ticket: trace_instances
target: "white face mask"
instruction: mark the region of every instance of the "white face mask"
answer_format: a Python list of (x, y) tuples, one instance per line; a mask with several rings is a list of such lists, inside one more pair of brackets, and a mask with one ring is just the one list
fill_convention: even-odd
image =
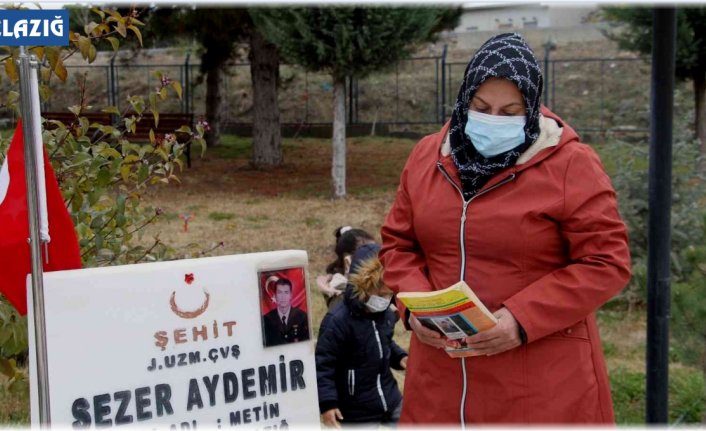
[(376, 295), (371, 295), (365, 304), (366, 308), (371, 312), (375, 313), (376, 312), (381, 312), (386, 310), (389, 306), (392, 298), (390, 297), (386, 298)]
[(513, 149), (525, 142), (525, 136), (524, 127), (526, 123), (526, 116), (510, 116), (490, 115), (468, 110), (468, 117), (465, 132), (478, 152), (482, 155), (487, 158), (495, 156)]

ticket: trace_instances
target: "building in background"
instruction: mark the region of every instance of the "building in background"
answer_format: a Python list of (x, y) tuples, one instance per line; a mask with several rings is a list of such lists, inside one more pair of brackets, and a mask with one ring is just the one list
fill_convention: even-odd
[(523, 2), (519, 1), (466, 3), (458, 26), (446, 35), (459, 49), (475, 49), (492, 35), (507, 32), (520, 32), (534, 48), (549, 40), (564, 43), (568, 42), (604, 40), (604, 36), (600, 31), (600, 24), (597, 20), (598, 5), (594, 3), (579, 3), (571, 4), (552, 2)]
[(455, 32), (460, 33), (478, 31), (515, 31), (524, 29), (545, 28), (575, 27), (587, 24), (590, 14), (596, 10), (596, 5), (587, 3), (572, 5), (543, 2), (532, 3), (522, 2), (478, 2), (464, 5), (465, 11)]

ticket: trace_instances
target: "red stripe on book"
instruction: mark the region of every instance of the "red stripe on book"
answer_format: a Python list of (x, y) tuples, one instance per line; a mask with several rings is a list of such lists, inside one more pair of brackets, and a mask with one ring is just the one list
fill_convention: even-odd
[(435, 317), (456, 314), (465, 310), (471, 309), (477, 306), (472, 302), (470, 301), (455, 307), (434, 311), (423, 311), (425, 312), (415, 311), (414, 314), (418, 317)]

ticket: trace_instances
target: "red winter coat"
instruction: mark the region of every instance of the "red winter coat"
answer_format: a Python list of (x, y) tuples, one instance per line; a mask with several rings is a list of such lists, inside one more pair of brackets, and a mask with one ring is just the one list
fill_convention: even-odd
[(540, 137), (521, 157), (517, 164), (495, 175), (464, 208), (460, 179), (445, 142), (448, 124), (438, 133), (423, 138), (414, 148), (403, 170), (396, 198), (382, 228), (383, 247), (380, 254), (384, 267), (384, 282), (396, 291), (426, 291), (445, 288), (457, 282), (465, 265), (465, 280), (492, 312), (506, 306), (526, 332), (528, 343), (497, 355), (452, 360), (445, 352), (425, 345), (412, 336), (406, 375), (401, 423), (613, 423), (614, 417), (607, 373), (595, 319), (595, 310), (621, 290), (630, 279), (630, 260), (626, 230), (617, 210), (615, 193), (595, 151), (580, 142), (576, 132), (544, 107)]

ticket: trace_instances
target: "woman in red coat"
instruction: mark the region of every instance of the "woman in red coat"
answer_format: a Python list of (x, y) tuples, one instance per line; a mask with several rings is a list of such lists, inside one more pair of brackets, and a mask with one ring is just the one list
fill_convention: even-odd
[(406, 326), (413, 331), (405, 383), (401, 423), (451, 424), (482, 423), (515, 423), (526, 424), (573, 423), (593, 424), (614, 422), (609, 384), (594, 312), (626, 285), (630, 277), (630, 259), (625, 225), (618, 214), (615, 193), (596, 153), (583, 143), (568, 124), (540, 104), (543, 76), (532, 51), (519, 34), (503, 34), (486, 41), (467, 66), (451, 120), (438, 133), (425, 137), (414, 148), (404, 168), (395, 200), (382, 228), (383, 247), (381, 253), (385, 283), (396, 291), (430, 291), (444, 288), (464, 279), (499, 320), (496, 327), (466, 339), (479, 356), (451, 359), (443, 349), (447, 341), (422, 325), (399, 304)]

